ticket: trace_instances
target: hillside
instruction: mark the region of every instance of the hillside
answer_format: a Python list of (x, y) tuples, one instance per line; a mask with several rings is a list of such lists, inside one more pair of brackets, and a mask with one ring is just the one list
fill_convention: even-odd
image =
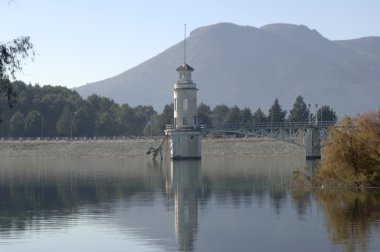
[[(272, 24), (258, 28), (227, 23), (220, 23), (193, 30), (187, 40), (187, 63), (195, 68), (193, 78), (199, 89), (199, 101), (213, 106), (219, 104), (246, 106), (254, 110), (260, 107), (266, 111), (277, 96), (284, 109), (290, 109), (297, 95), (303, 95), (307, 103), (331, 105), (339, 114), (351, 114), (377, 108), (380, 104), (380, 38), (375, 37), (343, 41), (330, 41), (316, 31), (302, 25), (282, 24)], [(141, 104), (150, 104), (160, 111), (165, 104), (172, 102), (172, 87), (177, 78), (176, 68), (183, 63), (183, 42), (179, 42), (156, 56), (135, 67), (108, 79), (75, 88), (83, 97), (95, 93), (113, 98), (117, 102), (133, 105)]]

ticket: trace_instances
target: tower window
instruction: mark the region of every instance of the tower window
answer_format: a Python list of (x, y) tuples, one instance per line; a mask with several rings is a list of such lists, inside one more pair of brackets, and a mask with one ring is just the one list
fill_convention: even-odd
[(184, 99), (183, 100), (183, 111), (187, 111), (188, 109), (188, 99), (186, 98)]
[(177, 98), (175, 98), (174, 101), (174, 111), (177, 111)]
[(187, 125), (188, 123), (187, 117), (183, 117), (183, 125)]

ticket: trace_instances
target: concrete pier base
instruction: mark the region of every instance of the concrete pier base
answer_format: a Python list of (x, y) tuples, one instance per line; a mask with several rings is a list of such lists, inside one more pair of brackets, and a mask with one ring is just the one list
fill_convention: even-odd
[(168, 136), (170, 157), (174, 160), (186, 160), (193, 159), (197, 160), (201, 159), (201, 142), (202, 136), (200, 130), (190, 130), (172, 129), (170, 130), (166, 130), (165, 133)]
[(321, 159), (321, 150), (319, 134), (319, 129), (316, 127), (309, 127), (308, 129), (307, 127), (306, 138), (306, 159), (309, 160)]

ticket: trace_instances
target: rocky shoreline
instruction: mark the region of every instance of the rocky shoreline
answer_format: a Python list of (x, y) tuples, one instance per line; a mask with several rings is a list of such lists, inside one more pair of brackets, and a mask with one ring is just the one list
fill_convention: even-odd
[[(64, 140), (0, 140), (0, 158), (15, 157), (44, 157), (48, 158), (61, 157), (97, 157), (101, 158), (114, 157), (130, 157), (147, 156), (146, 151), (151, 147), (158, 147), (163, 138), (144, 138), (140, 139), (112, 139)], [(202, 156), (226, 156), (230, 155), (237, 156), (253, 156), (257, 155), (286, 156), (296, 156), (305, 155), (305, 148), (295, 144), (269, 138), (259, 138), (251, 137), (249, 138), (204, 138), (202, 141)]]

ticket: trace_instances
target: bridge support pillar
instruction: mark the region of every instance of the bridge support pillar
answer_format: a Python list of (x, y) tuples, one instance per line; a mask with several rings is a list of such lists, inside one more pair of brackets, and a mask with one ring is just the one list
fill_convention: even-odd
[(317, 127), (313, 127), (311, 126), (307, 128), (306, 137), (306, 159), (308, 160), (321, 159), (321, 151), (319, 134), (319, 130)]

